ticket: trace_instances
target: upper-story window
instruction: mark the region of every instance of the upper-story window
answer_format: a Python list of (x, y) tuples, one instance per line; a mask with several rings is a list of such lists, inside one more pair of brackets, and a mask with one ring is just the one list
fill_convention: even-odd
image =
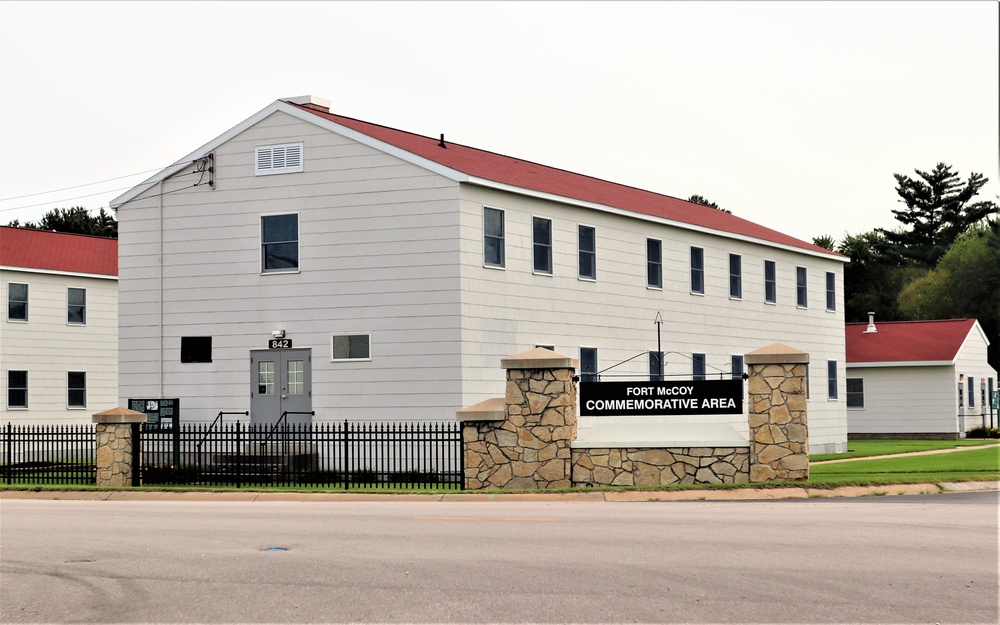
[(729, 281), (730, 298), (738, 299), (742, 299), (742, 276), (741, 255), (735, 254), (729, 254), (729, 261), (730, 270)]
[(705, 290), (704, 277), (704, 252), (703, 248), (691, 246), (690, 251), (690, 261), (691, 293), (704, 294)]
[(807, 307), (808, 302), (807, 291), (807, 271), (805, 267), (796, 267), (796, 292), (797, 306), (803, 308)]
[(298, 214), (292, 214), (261, 216), (261, 223), (262, 259), (261, 269), (262, 273), (295, 271), (299, 269), (298, 222)]
[(86, 289), (82, 288), (68, 288), (67, 295), (67, 322), (71, 324), (86, 324)]
[(294, 143), (256, 147), (255, 152), (255, 175), (264, 175), (300, 172), (304, 170), (303, 143)]
[(968, 407), (972, 408), (975, 407), (975, 393), (974, 376), (967, 376), (968, 396)]
[(28, 321), (28, 284), (8, 283), (8, 320), (13, 321)]
[(484, 265), (494, 267), (505, 267), (505, 244), (504, 211), (484, 207)]
[(826, 272), (826, 309), (830, 311), (836, 311), (836, 276), (834, 272)]
[(369, 333), (358, 334), (331, 335), (331, 361), (371, 360), (371, 338)]
[(533, 268), (536, 273), (552, 274), (553, 270), (552, 249), (552, 223), (550, 219), (538, 217), (533, 217)]
[(655, 239), (647, 239), (647, 287), (662, 288), (662, 241)]
[(579, 277), (587, 279), (596, 279), (596, 232), (594, 227), (579, 225), (578, 230), (579, 260)]
[(765, 303), (776, 303), (776, 261), (764, 260), (764, 287)]

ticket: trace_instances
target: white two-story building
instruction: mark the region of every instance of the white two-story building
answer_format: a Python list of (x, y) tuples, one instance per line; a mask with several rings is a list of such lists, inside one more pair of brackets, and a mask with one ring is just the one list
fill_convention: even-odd
[(90, 423), (92, 414), (118, 406), (117, 241), (113, 239), (0, 226), (0, 298), (5, 304), (5, 315), (0, 325), (0, 379), (3, 385), (3, 400), (0, 426), (11, 422), (16, 425)]
[[(835, 450), (846, 445), (847, 425), (844, 399), (843, 256), (713, 208), (511, 157), (336, 115), (325, 100), (309, 96), (276, 101), (113, 201), (120, 223), (120, 404), (134, 397), (181, 397), (182, 420), (211, 420), (218, 411), (250, 411), (253, 422), (273, 422), (279, 414), (316, 411), (312, 420), (451, 420), (456, 410), (505, 393), (500, 358), (543, 345), (580, 360), (581, 373), (611, 380), (660, 374), (656, 353), (659, 328), (666, 377), (739, 376), (744, 353), (777, 341), (811, 353), (810, 430), (813, 451)], [(745, 433), (745, 417), (717, 416)]]

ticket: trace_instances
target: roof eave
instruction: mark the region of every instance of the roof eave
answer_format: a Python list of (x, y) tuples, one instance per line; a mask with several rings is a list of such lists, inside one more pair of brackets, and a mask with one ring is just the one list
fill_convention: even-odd
[(955, 366), (955, 359), (948, 361), (898, 361), (876, 362), (853, 362), (847, 361), (846, 368), (877, 368), (900, 367), (920, 367), (943, 366)]

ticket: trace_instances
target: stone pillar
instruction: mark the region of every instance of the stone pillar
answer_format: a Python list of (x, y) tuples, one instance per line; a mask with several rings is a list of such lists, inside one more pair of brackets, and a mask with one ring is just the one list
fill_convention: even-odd
[(774, 343), (745, 355), (749, 375), (748, 384), (749, 403), (748, 410), (750, 449), (750, 482), (762, 482), (797, 480), (807, 480), (809, 476), (806, 388), (806, 365), (809, 361), (809, 354), (778, 343)]
[(138, 486), (140, 455), (138, 447), (139, 426), (146, 421), (146, 414), (119, 407), (93, 415), (93, 421), (96, 425), (97, 442), (96, 457), (96, 485), (101, 486)]
[(571, 443), (577, 436), (576, 389), (573, 379), (576, 367), (576, 360), (543, 348), (538, 348), (501, 360), (501, 366), (507, 370), (506, 398), (491, 399), (457, 412), (457, 418), (463, 422), (463, 441), (465, 457), (464, 476), (465, 488), (470, 490), (487, 488), (512, 489), (562, 488), (571, 486)]

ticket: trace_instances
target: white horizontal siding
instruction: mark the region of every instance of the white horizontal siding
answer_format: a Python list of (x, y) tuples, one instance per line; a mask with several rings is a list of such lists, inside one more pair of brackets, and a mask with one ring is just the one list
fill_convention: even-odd
[(958, 426), (958, 411), (956, 391), (957, 376), (953, 366), (932, 366), (928, 367), (900, 367), (850, 368), (847, 373), (848, 377), (864, 379), (864, 409), (848, 409), (849, 433), (854, 434), (956, 433)]

